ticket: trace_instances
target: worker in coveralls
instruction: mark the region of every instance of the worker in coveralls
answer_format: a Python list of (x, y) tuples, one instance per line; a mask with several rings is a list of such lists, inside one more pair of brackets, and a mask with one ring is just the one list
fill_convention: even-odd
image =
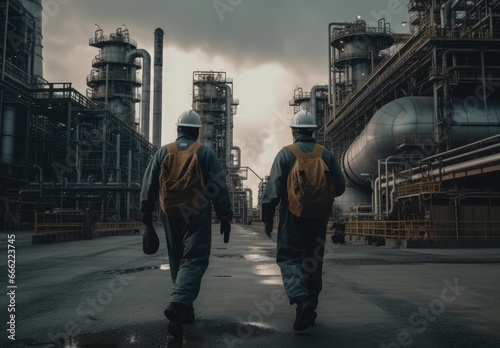
[[(289, 212), (287, 198), (287, 180), (290, 172), (296, 160), (294, 153), (285, 147), (277, 155), (272, 166), (268, 183), (265, 187), (262, 199), (262, 217), (265, 227), (265, 233), (271, 238), (273, 220), (277, 206), (280, 204), (278, 233), (277, 240), (277, 263), (280, 267), (285, 290), (291, 304), (297, 304), (294, 330), (301, 331), (314, 324), (317, 315), (318, 297), (322, 289), (322, 271), (327, 225), (330, 213), (318, 218), (298, 217)], [(291, 124), (293, 143), (304, 153), (311, 153), (315, 147), (316, 143), (312, 133), (317, 126), (314, 115), (302, 109), (293, 116)], [(335, 189), (334, 196), (340, 196), (345, 190), (345, 181), (338, 163), (330, 152), (325, 147), (320, 154), (331, 174)]]
[[(213, 150), (197, 143), (199, 130), (202, 126), (200, 117), (196, 112), (189, 110), (180, 115), (176, 124), (178, 136), (175, 143), (163, 146), (156, 152), (148, 166), (144, 175), (141, 194), (141, 211), (143, 215), (143, 222), (148, 226), (152, 224), (152, 213), (155, 209), (155, 205), (160, 194), (161, 217), (166, 235), (168, 254), (173, 287), (170, 297), (170, 302), (164, 313), (169, 320), (168, 331), (175, 337), (181, 337), (183, 333), (182, 324), (192, 323), (194, 319), (193, 303), (198, 295), (202, 278), (208, 266), (211, 249), (212, 211), (212, 202), (220, 222), (220, 233), (224, 235), (224, 242), (228, 243), (231, 226), (232, 213), (229, 194), (225, 181), (225, 176), (220, 164)], [(194, 200), (194, 208), (187, 209), (178, 214), (164, 213), (163, 208), (168, 202), (162, 204), (160, 177), (164, 171), (176, 171), (180, 168), (166, 168), (164, 162), (169, 148), (174, 150), (171, 155), (179, 156), (195, 148), (201, 176), (205, 189), (201, 198), (201, 192), (187, 192), (188, 197)], [(187, 175), (181, 174), (183, 178)]]

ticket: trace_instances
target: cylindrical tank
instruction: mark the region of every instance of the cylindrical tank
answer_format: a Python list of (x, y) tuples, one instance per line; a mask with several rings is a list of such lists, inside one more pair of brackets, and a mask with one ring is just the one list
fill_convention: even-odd
[(11, 104), (4, 104), (3, 107), (1, 140), (0, 157), (0, 163), (10, 164), (14, 163), (15, 143), (16, 117), (16, 106)]
[[(384, 160), (389, 156), (396, 154), (398, 139), (411, 136), (421, 144), (428, 144), (420, 155), (431, 156), (437, 148), (430, 140), (435, 128), (434, 120), (433, 97), (405, 97), (390, 102), (377, 111), (363, 131), (345, 152), (342, 159), (342, 164), (346, 179), (354, 185), (367, 186), (365, 172), (372, 177), (378, 176), (377, 160)], [(484, 110), (481, 105), (465, 102), (461, 99), (453, 98), (452, 102), (454, 110), (452, 117), (451, 134), (451, 147), (457, 147), (500, 133), (500, 102), (492, 102), (488, 103), (488, 110)]]
[(43, 7), (42, 6), (42, 0), (23, 0), (23, 6), (33, 15), (36, 20), (35, 55), (33, 63), (33, 76), (38, 76), (43, 77), (43, 54), (42, 56), (43, 47), (42, 40), (43, 42), (42, 29), (42, 25), (43, 21), (42, 14)]

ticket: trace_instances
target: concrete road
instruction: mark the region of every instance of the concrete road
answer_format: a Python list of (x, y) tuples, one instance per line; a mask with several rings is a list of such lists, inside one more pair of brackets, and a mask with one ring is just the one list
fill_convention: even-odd
[[(0, 311), (2, 325), (0, 347), (64, 347), (68, 348), (101, 347), (365, 347), (500, 347), (500, 249), (462, 249), (458, 250), (398, 249), (361, 245), (335, 245), (329, 241), (325, 257), (324, 284), (316, 325), (301, 333), (294, 332), (292, 327), (295, 316), (295, 307), (290, 306), (285, 297), (279, 270), (275, 263), (275, 236), (271, 241), (257, 227), (234, 225), (229, 244), (224, 244), (215, 224), (211, 263), (203, 281), (201, 294), (195, 303), (196, 323), (185, 327), (185, 336), (182, 342), (173, 341), (166, 331), (166, 320), (163, 315), (171, 286), (164, 234), (160, 231), (161, 247), (157, 255), (149, 256), (142, 254), (142, 235), (121, 236), (43, 245), (31, 245), (31, 232), (15, 232), (15, 288), (8, 288), (7, 232), (1, 232), (0, 272), (4, 290)], [(313, 258), (309, 267), (315, 267)], [(14, 324), (10, 314), (15, 314)]]

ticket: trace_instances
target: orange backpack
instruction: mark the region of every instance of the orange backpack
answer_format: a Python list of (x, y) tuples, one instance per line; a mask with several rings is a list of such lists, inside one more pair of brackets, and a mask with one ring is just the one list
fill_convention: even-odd
[(324, 147), (320, 145), (316, 144), (314, 150), (309, 153), (304, 153), (295, 145), (293, 144), (286, 147), (296, 155), (296, 160), (289, 174), (287, 181), (287, 188), (288, 208), (291, 213), (298, 217), (327, 217), (331, 212), (335, 194), (335, 186), (329, 169), (322, 158)]
[(191, 212), (199, 209), (206, 199), (204, 192), (205, 185), (197, 153), (198, 149), (202, 146), (199, 142), (195, 142), (186, 150), (179, 151), (175, 142), (167, 145), (168, 152), (163, 161), (161, 167), (159, 181), (159, 199), (160, 207), (165, 214), (176, 216), (183, 216), (185, 211)]

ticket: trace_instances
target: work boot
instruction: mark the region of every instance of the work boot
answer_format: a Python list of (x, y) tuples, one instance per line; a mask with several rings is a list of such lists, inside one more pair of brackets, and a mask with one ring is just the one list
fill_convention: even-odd
[(182, 323), (185, 324), (190, 324), (194, 323), (195, 319), (194, 310), (193, 306), (188, 306), (185, 311), (182, 317)]
[(175, 302), (171, 302), (165, 310), (164, 313), (165, 317), (169, 320), (169, 324), (167, 326), (168, 331), (175, 339), (183, 337), (183, 317), (186, 310), (188, 306), (184, 305), (185, 304)]
[(315, 310), (314, 306), (310, 302), (306, 300), (298, 304), (296, 311), (296, 317), (293, 328), (297, 331), (302, 331), (306, 329), (310, 326), (314, 324), (315, 318), (314, 316)]

